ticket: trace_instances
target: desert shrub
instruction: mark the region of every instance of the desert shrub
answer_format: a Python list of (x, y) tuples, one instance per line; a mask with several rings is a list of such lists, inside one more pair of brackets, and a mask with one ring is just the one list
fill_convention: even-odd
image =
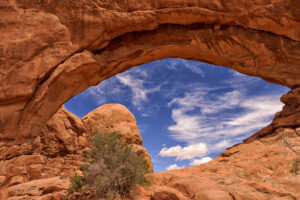
[(84, 185), (85, 181), (84, 177), (80, 176), (75, 173), (70, 179), (70, 186), (68, 190), (67, 191), (67, 196), (69, 196), (69, 195), (74, 193), (75, 192), (81, 192), (82, 189)]
[(149, 172), (149, 166), (143, 157), (139, 156), (125, 143), (121, 142), (121, 135), (115, 132), (105, 134), (95, 134), (95, 138), (91, 141), (92, 147), (90, 150), (86, 151), (83, 160), (84, 164), (80, 168), (83, 173), (83, 176), (74, 175), (71, 179), (71, 186), (68, 195), (72, 192), (83, 192), (88, 190), (91, 195), (98, 198), (109, 199), (118, 199), (121, 197), (126, 195), (136, 184), (144, 185), (150, 183), (145, 179), (145, 174)]
[(298, 175), (300, 168), (300, 158), (297, 158), (293, 161), (292, 166), (290, 170), (290, 174), (291, 173), (295, 175)]

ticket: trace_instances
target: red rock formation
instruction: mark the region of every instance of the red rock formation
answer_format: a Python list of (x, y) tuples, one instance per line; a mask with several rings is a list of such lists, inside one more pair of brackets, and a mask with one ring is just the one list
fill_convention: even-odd
[[(0, 182), (6, 186), (20, 185), (23, 191), (38, 195), (41, 190), (45, 197), (51, 193), (60, 196), (62, 189), (66, 188), (65, 182), (54, 176), (67, 176), (76, 169), (65, 169), (64, 166), (77, 166), (76, 157), (85, 147), (85, 138), (81, 120), (74, 120), (70, 117), (60, 123), (66, 125), (66, 134), (59, 134), (61, 126), (55, 127), (48, 121), (68, 99), (107, 78), (137, 65), (168, 57), (177, 57), (207, 62), (232, 68), (242, 73), (260, 77), (270, 82), (284, 85), (295, 89), (281, 99), (286, 105), (281, 113), (277, 114), (272, 124), (248, 139), (244, 143), (226, 151), (213, 161), (202, 166), (151, 175), (153, 187), (136, 194), (139, 199), (254, 199), (299, 199), (299, 178), (287, 172), (295, 155), (289, 146), (283, 145), (287, 139), (294, 146), (299, 138), (299, 104), (300, 68), (300, 8), (298, 0), (233, 0), (229, 1), (217, 0), (139, 0), (120, 1), (116, 0), (95, 1), (91, 0), (5, 0), (0, 2), (0, 149), (1, 166), (0, 171)], [(44, 183), (30, 192), (31, 184), (37, 177), (42, 178)], [(46, 189), (43, 185), (54, 179), (59, 183), (57, 188)], [(16, 188), (8, 192), (9, 196), (17, 194)], [(70, 116), (64, 111), (59, 111), (59, 116)], [(47, 121), (48, 125), (47, 130), (42, 131)], [(23, 181), (29, 181), (23, 186)]]
[[(69, 112), (63, 107), (49, 120), (46, 126), (35, 139), (19, 145), (1, 142), (0, 147), (0, 199), (52, 199), (63, 199), (69, 186), (69, 179), (74, 172), (80, 173), (79, 168), (82, 156), (84, 150), (89, 147), (89, 141), (93, 135), (93, 129), (97, 128), (100, 130), (120, 132), (125, 140), (131, 144), (136, 152), (147, 160), (152, 171), (153, 171), (151, 159), (146, 149), (142, 146), (142, 139), (136, 125), (136, 120), (129, 110), (123, 106), (116, 104), (110, 104), (102, 106), (91, 112), (81, 120)], [(132, 129), (133, 133), (128, 132)], [(107, 127), (109, 129), (101, 129)]]
[(295, 147), (299, 147), (300, 135), (296, 135), (295, 129), (287, 128), (279, 128), (270, 136), (248, 143), (238, 145), (224, 152), (212, 161), (208, 163), (198, 166), (158, 173), (151, 174), (152, 186), (142, 191), (136, 196), (135, 200), (144, 199), (162, 200), (173, 199), (178, 199), (183, 200), (187, 199), (204, 200), (231, 200), (235, 199), (242, 200), (259, 199), (259, 200), (282, 199), (300, 199), (300, 180), (299, 176), (289, 172), (297, 156), (285, 143), (284, 136)]
[[(133, 199), (140, 200), (184, 200), (193, 199), (197, 200), (236, 199), (246, 200), (251, 199), (267, 200), (272, 199), (300, 199), (300, 170), (298, 175), (291, 173), (294, 161), (300, 157), (293, 150), (300, 152), (300, 126), (297, 115), (300, 104), (299, 87), (282, 96), (281, 100), (285, 103), (282, 111), (278, 113), (271, 124), (266, 128), (249, 138), (243, 143), (228, 149), (212, 161), (199, 166), (147, 175), (152, 182), (151, 187), (139, 188), (133, 192)], [(119, 124), (123, 124), (125, 131), (135, 123), (135, 119), (125, 107), (118, 105), (105, 105), (90, 113), (81, 121), (63, 108), (49, 120), (46, 128), (33, 143), (25, 143), (21, 145), (10, 146), (1, 142), (0, 180), (3, 184), (1, 188), (2, 194), (1, 198), (7, 199), (34, 198), (46, 199), (51, 198), (62, 199), (68, 186), (68, 178), (77, 170), (80, 163), (80, 156), (86, 147), (90, 132), (96, 123), (101, 127), (117, 127), (121, 131)], [(142, 147), (136, 144), (132, 144), (139, 154), (149, 158)], [(113, 116), (116, 110), (120, 113), (116, 120), (108, 119)], [(290, 115), (295, 120), (289, 120), (289, 124), (281, 123), (286, 118), (292, 119)], [(86, 124), (89, 118), (94, 120)], [(110, 123), (118, 122), (117, 126)], [(132, 116), (134, 121), (128, 121)], [(103, 124), (99, 123), (103, 119)], [(80, 195), (75, 198), (80, 199)], [(128, 113), (127, 117), (123, 116)]]
[(300, 88), (296, 88), (281, 97), (281, 101), (285, 104), (281, 112), (277, 113), (276, 114), (271, 124), (252, 136), (246, 140), (244, 141), (246, 142), (250, 142), (258, 138), (265, 136), (267, 136), (273, 133), (279, 128), (293, 128), (295, 129), (300, 126)]
[(37, 0), (17, 0), (13, 1), (1, 1), (0, 6), (0, 29), (0, 61), (1, 65), (0, 72), (0, 139), (10, 139), (28, 137), (36, 137), (44, 125), (63, 103), (73, 96), (109, 77), (135, 66), (151, 61), (168, 57), (177, 57), (202, 61), (229, 67), (246, 74), (258, 76), (266, 80), (291, 87), (300, 86), (299, 71), (300, 40), (299, 5), (298, 1), (290, 0), (258, 0), (254, 1), (242, 0), (222, 1), (224, 0), (206, 0), (202, 1), (190, 0), (178, 0), (142, 1), (130, 0), (126, 1), (110, 0), (103, 1), (85, 0), (74, 1), (62, 0), (41, 1)]
[(189, 199), (202, 200), (249, 200), (256, 199), (260, 200), (287, 199), (296, 200), (300, 199), (300, 163), (298, 175), (290, 172), (296, 159), (300, 159), (300, 125), (298, 116), (300, 105), (300, 87), (282, 96), (281, 100), (285, 105), (282, 111), (278, 113), (270, 125), (247, 139), (242, 143), (228, 149), (210, 162), (194, 167), (190, 167), (178, 170), (156, 173), (149, 175), (149, 177), (152, 181), (152, 186), (145, 189), (140, 189), (136, 191), (135, 199), (167, 200), (172, 199), (185, 200)]
[[(295, 160), (300, 157), (293, 150), (300, 152), (300, 125), (297, 117), (298, 109), (300, 106), (300, 89), (297, 88), (284, 95), (281, 99), (285, 104), (282, 111), (278, 113), (271, 124), (266, 128), (249, 138), (243, 143), (230, 148), (210, 162), (199, 166), (151, 174), (148, 176), (152, 183), (151, 187), (140, 188), (132, 192), (132, 199), (139, 200), (187, 200), (191, 199), (200, 200), (230, 200), (234, 199), (243, 200), (257, 199), (261, 200), (278, 199), (300, 199), (300, 169), (298, 175), (291, 172)], [(289, 124), (279, 122), (285, 121), (286, 118), (294, 120), (289, 120)], [(81, 198), (79, 194), (76, 199)]]
[(144, 157), (148, 163), (151, 171), (153, 172), (152, 162), (147, 150), (142, 146), (142, 139), (140, 134), (138, 130), (136, 120), (132, 113), (124, 106), (119, 104), (106, 104), (92, 111), (82, 118), (83, 123), (88, 127), (88, 131), (93, 134), (94, 130), (100, 134), (105, 133), (109, 133), (115, 131), (121, 134), (123, 141), (128, 143), (132, 148), (135, 151), (140, 155)]
[(113, 131), (116, 131), (121, 133), (126, 142), (135, 144), (140, 145), (142, 144), (142, 139), (138, 130), (135, 117), (130, 112), (126, 107), (119, 104), (108, 104), (100, 107), (91, 112), (82, 118), (83, 122), (89, 127), (91, 128), (90, 132), (95, 131), (99, 133), (109, 133)]

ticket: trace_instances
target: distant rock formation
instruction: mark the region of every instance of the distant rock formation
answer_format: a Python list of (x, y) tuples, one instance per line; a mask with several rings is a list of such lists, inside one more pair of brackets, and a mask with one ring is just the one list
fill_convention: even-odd
[(137, 153), (145, 158), (149, 165), (152, 172), (153, 170), (151, 159), (146, 149), (142, 146), (142, 139), (136, 125), (136, 119), (126, 107), (118, 104), (109, 104), (100, 107), (92, 111), (82, 119), (80, 119), (65, 109), (64, 106), (50, 119), (46, 126), (41, 132), (39, 136), (32, 141), (25, 142), (19, 145), (1, 142), (0, 147), (0, 199), (63, 199), (65, 196), (65, 192), (69, 185), (69, 179), (75, 172), (80, 174), (79, 167), (81, 162), (83, 151), (90, 147), (89, 140), (93, 137), (94, 129), (98, 128), (100, 134), (106, 132), (116, 131), (122, 134), (122, 138), (129, 143)]

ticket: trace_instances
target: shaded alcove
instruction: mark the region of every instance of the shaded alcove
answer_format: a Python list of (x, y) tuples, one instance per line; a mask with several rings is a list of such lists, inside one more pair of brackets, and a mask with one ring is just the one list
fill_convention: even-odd
[[(275, 113), (281, 110), (280, 96), (290, 90), (285, 87), (269, 83), (259, 78), (243, 75), (231, 69), (190, 60), (167, 58), (138, 66), (104, 81), (97, 86), (91, 87), (65, 103), (66, 108), (81, 118), (94, 109), (104, 104), (111, 103), (119, 103), (125, 105), (136, 117), (138, 126), (143, 139), (143, 144), (150, 153), (154, 167), (154, 171), (163, 171), (170, 166), (185, 167), (201, 163), (201, 157), (214, 157), (227, 148), (242, 141), (270, 123)], [(176, 156), (166, 157), (170, 154), (170, 148), (176, 146), (186, 147), (194, 144), (205, 143), (208, 150), (206, 154), (190, 159), (176, 161)], [(158, 155), (162, 148), (167, 148), (169, 151), (164, 153), (165, 157)]]

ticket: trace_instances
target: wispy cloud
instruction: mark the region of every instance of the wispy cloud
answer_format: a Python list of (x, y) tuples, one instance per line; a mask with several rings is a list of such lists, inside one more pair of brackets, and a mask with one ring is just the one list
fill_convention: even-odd
[(207, 149), (206, 144), (202, 143), (197, 143), (199, 144), (195, 144), (188, 146), (184, 147), (178, 146), (180, 145), (174, 146), (169, 148), (165, 147), (160, 151), (159, 155), (163, 157), (176, 157), (176, 160), (180, 160), (179, 161), (183, 160), (187, 160), (192, 159), (196, 157), (202, 157), (207, 154)]
[[(117, 75), (102, 82), (97, 86), (90, 88), (83, 93), (85, 98), (97, 102), (97, 106), (107, 103), (121, 103), (129, 107), (138, 119), (140, 132), (156, 132), (151, 137), (157, 133), (162, 134), (169, 134), (171, 141), (161, 141), (171, 145), (168, 149), (166, 146), (158, 147), (152, 157), (154, 162), (162, 164), (164, 169), (166, 163), (171, 164), (168, 169), (182, 168), (175, 164), (169, 163), (168, 159), (164, 159), (160, 156), (174, 157), (177, 161), (184, 160), (191, 165), (197, 165), (209, 160), (209, 156), (202, 158), (210, 153), (217, 153), (241, 141), (269, 123), (276, 112), (281, 110), (282, 105), (278, 99), (285, 90), (279, 91), (272, 89), (264, 93), (263, 87), (273, 87), (262, 82), (256, 77), (247, 76), (234, 71), (226, 70), (222, 67), (212, 66), (198, 62), (179, 59), (164, 59), (138, 67)], [(145, 122), (138, 117), (148, 117)], [(185, 145), (177, 146), (177, 142)], [(151, 121), (158, 123), (154, 125)], [(161, 149), (160, 154), (156, 153)], [(164, 126), (160, 130), (159, 126)], [(163, 132), (167, 129), (167, 133)]]
[(175, 164), (168, 166), (166, 169), (167, 171), (172, 170), (184, 168), (186, 166), (177, 166), (177, 164)]
[(193, 72), (200, 75), (200, 76), (204, 77), (205, 75), (204, 71), (201, 68), (201, 66), (204, 64), (200, 63), (202, 62), (192, 61), (176, 58), (177, 59), (172, 58), (174, 59), (166, 59), (160, 62), (164, 65), (169, 69), (174, 70), (178, 70), (180, 68), (184, 67)]
[(194, 166), (206, 163), (212, 160), (212, 158), (210, 157), (204, 157), (200, 159), (195, 159), (191, 162), (190, 163), (191, 166)]
[[(149, 75), (147, 70), (140, 69), (136, 68), (134, 71), (130, 70), (121, 74), (119, 74), (109, 79), (102, 82), (98, 85), (90, 88), (84, 94), (90, 95), (94, 101), (96, 101), (100, 105), (109, 102), (111, 98), (115, 101), (124, 102), (124, 101), (129, 102), (138, 110), (141, 110), (144, 104), (148, 102), (148, 95), (160, 91), (162, 84), (153, 86), (151, 82), (151, 76)], [(142, 116), (149, 116), (149, 113), (145, 111)], [(148, 87), (150, 83), (151, 87)]]
[(234, 89), (221, 91), (217, 93), (212, 92), (217, 88), (210, 88), (204, 87), (188, 91), (181, 97), (177, 97), (170, 101), (169, 106), (172, 107), (172, 119), (174, 120), (175, 124), (169, 126), (170, 136), (174, 139), (181, 142), (185, 142), (189, 144), (193, 144), (199, 142), (206, 143), (210, 152), (220, 151), (244, 139), (252, 134), (259, 129), (267, 125), (271, 120), (273, 115), (282, 108), (282, 104), (279, 100), (280, 94), (271, 94), (260, 96), (249, 95), (243, 90)]
[(182, 59), (178, 59), (177, 61), (179, 65), (181, 65), (185, 67), (193, 72), (198, 74), (202, 76), (203, 78), (205, 75), (202, 69), (200, 68), (201, 64), (200, 62), (190, 61)]
[[(131, 103), (138, 110), (142, 110), (149, 101), (149, 95), (161, 91), (163, 85), (167, 83), (163, 80), (158, 83), (154, 80), (156, 76), (161, 76), (161, 73), (166, 73), (166, 69), (171, 70), (175, 70), (185, 68), (189, 70), (202, 76), (203, 78), (204, 73), (201, 67), (201, 62), (194, 62), (181, 59), (164, 59), (166, 60), (156, 61), (151, 65), (158, 65), (156, 66), (152, 66), (149, 68), (141, 68), (137, 67), (133, 69), (117, 75), (102, 82), (99, 85), (91, 87), (83, 93), (91, 96), (93, 100), (99, 105), (110, 102), (111, 100), (116, 101), (120, 101), (124, 102), (124, 100)], [(172, 87), (164, 88), (163, 95), (171, 90), (175, 89), (180, 90), (180, 88), (175, 88), (179, 85)], [(152, 111), (145, 111), (143, 114), (144, 117), (149, 117)], [(171, 83), (167, 81), (169, 85)]]
[(84, 92), (84, 94), (89, 95), (93, 101), (94, 101), (99, 105), (101, 105), (107, 103), (111, 97), (120, 98), (124, 98), (123, 90), (117, 82), (115, 77), (114, 77), (112, 78), (111, 78), (102, 82), (96, 86), (93, 86)]
[[(148, 100), (148, 99), (147, 95), (154, 92), (158, 92), (159, 91), (161, 86), (159, 85), (153, 88), (146, 88), (144, 85), (144, 80), (132, 74), (122, 74), (116, 76), (119, 82), (124, 85), (129, 87), (131, 91), (132, 95), (132, 104), (140, 108), (141, 103), (143, 102), (147, 102)], [(142, 73), (146, 73), (145, 71)]]

